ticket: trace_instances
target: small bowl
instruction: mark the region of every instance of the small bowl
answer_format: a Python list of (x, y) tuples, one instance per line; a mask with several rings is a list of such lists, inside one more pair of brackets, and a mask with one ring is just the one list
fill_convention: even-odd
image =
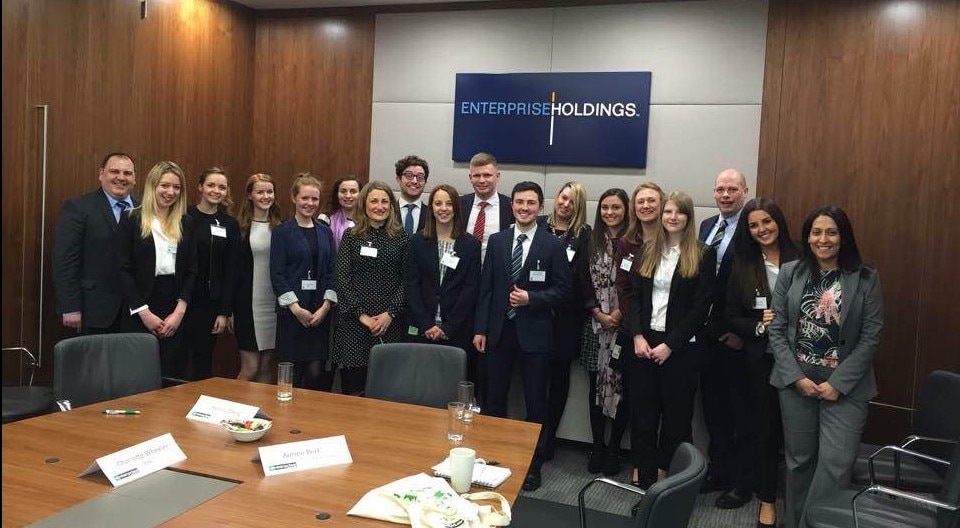
[(258, 440), (263, 437), (272, 426), (272, 421), (258, 418), (244, 421), (238, 420), (226, 420), (220, 423), (234, 438), (237, 442), (252, 442)]

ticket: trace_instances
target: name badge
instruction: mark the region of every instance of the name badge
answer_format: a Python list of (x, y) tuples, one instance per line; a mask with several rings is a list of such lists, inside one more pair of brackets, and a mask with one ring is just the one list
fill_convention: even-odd
[(529, 276), (530, 282), (541, 282), (541, 283), (546, 281), (546, 271), (542, 270), (531, 270)]
[(360, 255), (363, 256), (373, 258), (377, 258), (378, 254), (378, 249), (374, 247), (370, 246), (361, 246), (360, 251)]
[(572, 262), (576, 254), (576, 250), (575, 249), (571, 247), (567, 247), (566, 249), (566, 253), (568, 260), (568, 262)]
[(167, 253), (175, 256), (177, 253), (177, 245), (175, 244), (167, 244), (166, 251)]
[(451, 269), (456, 269), (460, 261), (460, 257), (455, 256), (450, 253), (445, 253), (441, 260), (441, 265), (445, 266)]
[(211, 235), (222, 238), (227, 238), (227, 232), (225, 227), (217, 225), (211, 225), (210, 227), (211, 231)]
[(629, 258), (623, 258), (619, 266), (621, 270), (628, 272), (632, 271), (633, 259)]
[(766, 297), (755, 297), (754, 309), (760, 310), (764, 310), (768, 309), (767, 301)]
[(317, 280), (313, 279), (305, 279), (301, 281), (301, 287), (302, 291), (313, 291), (317, 290)]
[(412, 326), (408, 326), (408, 328), (407, 333), (410, 335), (415, 336), (419, 335), (419, 330), (417, 327), (410, 325)]
[(619, 359), (621, 351), (621, 347), (619, 344), (615, 344), (611, 352), (611, 358), (615, 359)]

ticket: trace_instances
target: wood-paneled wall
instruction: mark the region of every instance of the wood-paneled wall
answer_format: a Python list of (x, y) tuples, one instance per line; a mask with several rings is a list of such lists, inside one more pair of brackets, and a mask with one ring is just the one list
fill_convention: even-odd
[(953, 267), (960, 259), (960, 206), (960, 61), (960, 6), (957, 2), (932, 0), (912, 2), (860, 1), (836, 2), (825, 0), (802, 2), (773, 0), (769, 13), (758, 183), (759, 193), (776, 199), (783, 206), (794, 236), (798, 237), (803, 217), (814, 207), (828, 203), (843, 207), (852, 219), (861, 255), (879, 269), (885, 304), (885, 325), (881, 345), (874, 361), (881, 393), (872, 409), (866, 435), (875, 441), (893, 441), (903, 436), (909, 426), (917, 392), (926, 375), (934, 369), (960, 370), (960, 320), (954, 305), (960, 294)]

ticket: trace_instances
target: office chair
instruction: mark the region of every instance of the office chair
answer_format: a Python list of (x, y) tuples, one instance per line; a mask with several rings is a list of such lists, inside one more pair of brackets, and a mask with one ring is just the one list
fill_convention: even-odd
[(158, 341), (154, 335), (143, 333), (126, 333), (72, 337), (58, 342), (54, 349), (54, 394), (57, 400), (66, 399), (75, 407), (161, 388), (161, 377)]
[[(912, 429), (913, 434), (904, 439), (898, 446), (941, 458), (949, 458), (952, 448), (960, 438), (960, 420), (957, 413), (960, 406), (960, 373), (938, 370), (931, 373), (924, 382), (918, 395), (917, 406)], [(922, 458), (912, 457), (901, 457), (898, 451), (884, 450), (882, 456), (874, 457), (874, 473), (871, 478), (868, 468), (868, 459), (882, 447), (877, 445), (861, 444), (852, 475), (852, 482), (859, 485), (881, 484), (907, 491), (934, 493), (943, 488), (944, 468)]]
[(654, 484), (645, 490), (604, 477), (597, 478), (585, 485), (579, 492), (578, 499), (581, 528), (586, 528), (587, 511), (585, 505), (585, 494), (589, 488), (598, 483), (609, 485), (637, 494), (642, 497), (635, 510), (636, 514), (631, 518), (624, 517), (624, 526), (639, 528), (687, 528), (702, 483), (706, 477), (707, 465), (704, 456), (691, 443), (681, 443), (672, 458), (666, 478)]
[[(809, 507), (805, 516), (808, 528), (887, 528), (897, 526), (916, 528), (957, 528), (960, 524), (960, 447), (955, 445), (951, 462), (895, 446), (887, 446), (881, 449), (896, 452), (904, 458), (916, 458), (947, 467), (943, 489), (935, 496), (910, 492), (874, 483), (868, 488), (861, 490), (842, 490)], [(868, 462), (872, 466), (876, 458), (876, 453)]]
[(465, 380), (467, 372), (466, 354), (462, 349), (444, 345), (409, 343), (376, 344), (370, 352), (365, 393), (368, 397), (441, 408), (445, 408), (448, 402), (456, 400), (458, 382)]
[(53, 408), (54, 399), (51, 387), (33, 386), (34, 375), (38, 367), (38, 360), (26, 347), (11, 347), (2, 349), (3, 353), (17, 353), (20, 366), (20, 375), (17, 386), (2, 386), (2, 424), (50, 412)]

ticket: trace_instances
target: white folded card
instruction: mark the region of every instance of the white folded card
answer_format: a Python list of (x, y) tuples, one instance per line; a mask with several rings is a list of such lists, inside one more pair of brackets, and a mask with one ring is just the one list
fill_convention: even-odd
[(224, 420), (249, 420), (255, 417), (259, 409), (258, 407), (234, 402), (201, 394), (196, 403), (186, 416), (186, 418), (203, 422), (214, 424), (218, 424)]
[(269, 476), (335, 465), (353, 463), (344, 435), (339, 436), (259, 447), (259, 453), (265, 476)]
[[(488, 465), (481, 459), (477, 459), (474, 468), (472, 482), (475, 485), (488, 488), (495, 488), (501, 485), (512, 473), (510, 469), (505, 467)], [(440, 463), (432, 467), (435, 476), (450, 479), (450, 462), (449, 457)]]
[(170, 433), (162, 435), (111, 454), (99, 458), (77, 476), (84, 476), (101, 470), (115, 487), (128, 483), (182, 461), (187, 458)]

